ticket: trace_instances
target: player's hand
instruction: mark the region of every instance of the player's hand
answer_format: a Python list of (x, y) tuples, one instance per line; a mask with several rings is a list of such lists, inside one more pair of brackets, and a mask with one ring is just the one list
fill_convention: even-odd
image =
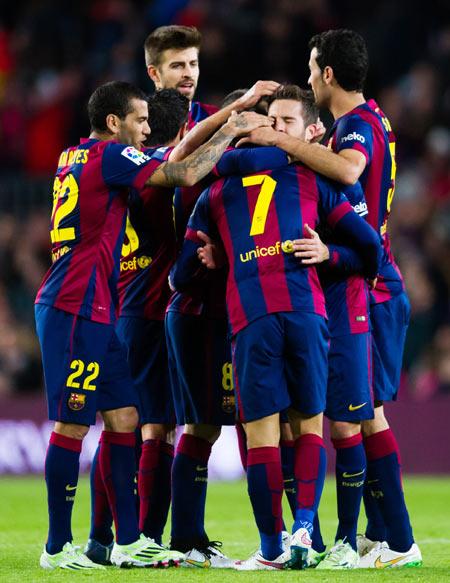
[(280, 84), (274, 81), (264, 81), (260, 80), (255, 83), (245, 94), (236, 101), (236, 110), (241, 111), (250, 108), (256, 105), (261, 98), (265, 96), (269, 96), (273, 94), (280, 86)]
[(317, 232), (310, 228), (308, 224), (305, 223), (304, 228), (305, 234), (306, 232), (305, 238), (294, 240), (292, 245), (295, 256), (301, 259), (301, 263), (305, 265), (311, 265), (318, 264), (329, 259), (329, 252), (328, 248), (321, 240)]
[(236, 145), (237, 148), (247, 143), (260, 145), (265, 146), (273, 146), (277, 144), (277, 140), (279, 137), (280, 132), (278, 132), (270, 126), (265, 126), (253, 130), (245, 137), (240, 139)]
[(200, 240), (204, 242), (204, 246), (198, 248), (197, 253), (199, 260), (209, 269), (216, 269), (221, 267), (225, 264), (226, 260), (225, 252), (221, 244), (213, 240), (205, 233), (201, 231), (197, 231), (197, 235)]
[(236, 113), (234, 110), (223, 127), (227, 131), (231, 131), (234, 136), (237, 137), (246, 135), (258, 128), (270, 126), (271, 122), (267, 116), (261, 115), (254, 112), (248, 112)]
[(377, 277), (376, 277), (372, 279), (367, 279), (367, 284), (368, 282), (369, 289), (374, 290), (376, 288), (377, 282)]
[(311, 143), (315, 143), (320, 142), (320, 141), (325, 134), (326, 133), (326, 129), (322, 122), (318, 117), (316, 123), (312, 124), (312, 127), (314, 131), (314, 133), (311, 139), (310, 140)]

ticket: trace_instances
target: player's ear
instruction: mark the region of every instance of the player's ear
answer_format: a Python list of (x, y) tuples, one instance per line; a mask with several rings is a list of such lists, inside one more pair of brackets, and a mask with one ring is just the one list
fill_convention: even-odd
[(106, 126), (110, 134), (116, 135), (119, 133), (120, 129), (120, 119), (114, 114), (109, 114), (106, 118)]
[(158, 69), (153, 65), (148, 65), (147, 68), (148, 75), (155, 85), (156, 89), (160, 88), (161, 82), (161, 78)]
[(312, 142), (316, 135), (316, 124), (309, 124), (305, 129), (305, 142), (309, 143)]
[(332, 81), (334, 78), (334, 74), (333, 70), (330, 66), (326, 66), (323, 71), (322, 74), (322, 78), (325, 84), (329, 85)]

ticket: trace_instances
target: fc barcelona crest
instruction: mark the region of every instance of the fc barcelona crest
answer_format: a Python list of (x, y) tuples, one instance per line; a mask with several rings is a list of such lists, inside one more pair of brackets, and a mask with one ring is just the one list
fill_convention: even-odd
[(235, 397), (232, 395), (228, 396), (227, 394), (227, 396), (223, 396), (222, 401), (222, 408), (225, 413), (233, 413), (235, 409)]
[(80, 410), (84, 408), (86, 399), (86, 395), (82, 394), (75, 393), (71, 393), (68, 402), (68, 406), (71, 410), (76, 411)]

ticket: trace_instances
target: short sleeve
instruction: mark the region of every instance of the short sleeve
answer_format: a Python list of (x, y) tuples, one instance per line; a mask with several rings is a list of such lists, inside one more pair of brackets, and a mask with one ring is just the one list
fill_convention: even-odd
[(357, 115), (351, 115), (338, 123), (337, 129), (335, 146), (337, 152), (347, 149), (354, 149), (360, 152), (365, 156), (367, 163), (371, 162), (373, 147), (373, 134), (371, 125)]
[(209, 235), (210, 233), (209, 197), (209, 188), (202, 192), (202, 193), (197, 201), (189, 219), (185, 235), (185, 239), (190, 240), (198, 244), (204, 244), (197, 236), (197, 231), (202, 231)]
[(164, 157), (166, 152), (166, 148), (147, 150), (144, 152), (138, 150), (132, 146), (126, 146), (112, 142), (105, 148), (102, 163), (102, 167), (103, 179), (108, 186), (115, 187), (132, 187), (140, 190), (144, 185), (147, 180), (164, 161)]
[(353, 212), (352, 206), (343, 192), (338, 188), (336, 184), (318, 175), (316, 179), (319, 193), (319, 211), (320, 219), (325, 221), (333, 228), (341, 218), (350, 212)]

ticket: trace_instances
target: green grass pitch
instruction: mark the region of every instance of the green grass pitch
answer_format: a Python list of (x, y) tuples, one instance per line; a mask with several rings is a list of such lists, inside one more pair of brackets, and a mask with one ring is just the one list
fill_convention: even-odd
[[(228, 570), (200, 570), (182, 568), (161, 570), (121, 570), (111, 567), (101, 574), (89, 575), (91, 581), (114, 583), (118, 581), (185, 582), (201, 581), (250, 582), (274, 580), (316, 582), (414, 581), (430, 583), (450, 581), (450, 478), (405, 477), (405, 488), (416, 537), (424, 557), (424, 567), (415, 569), (388, 569), (381, 571), (362, 571), (325, 573), (317, 571), (253, 572), (239, 572)], [(88, 575), (61, 572), (47, 572), (39, 568), (38, 560), (46, 534), (47, 524), (44, 481), (38, 477), (28, 478), (0, 478), (0, 582), (71, 581), (77, 578), (85, 579)], [(207, 530), (211, 538), (222, 540), (226, 554), (236, 558), (245, 558), (258, 547), (258, 539), (244, 482), (230, 483), (210, 483), (207, 506)], [(74, 510), (73, 525), (74, 540), (76, 544), (84, 544), (88, 533), (89, 517), (89, 495), (87, 478), (81, 478)], [(327, 542), (331, 542), (335, 527), (335, 505), (334, 486), (332, 480), (328, 480), (324, 492), (320, 513), (324, 537)]]

